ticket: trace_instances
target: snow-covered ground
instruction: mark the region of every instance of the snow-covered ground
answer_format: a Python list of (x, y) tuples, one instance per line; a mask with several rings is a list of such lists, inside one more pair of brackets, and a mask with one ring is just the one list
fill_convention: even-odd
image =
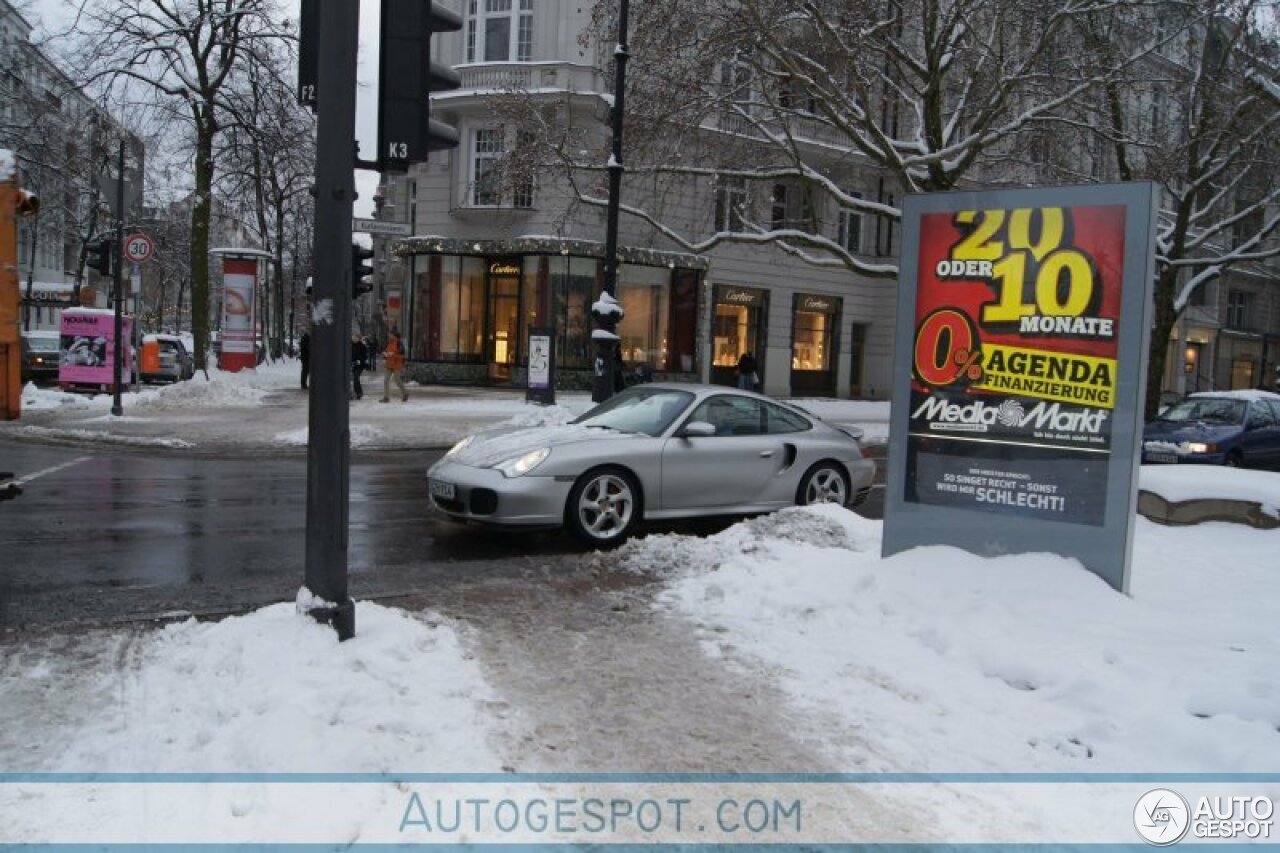
[[(752, 836), (750, 840), (1134, 842), (1134, 802), (1156, 779), (1086, 786), (1076, 774), (1206, 774), (1225, 779), (1175, 777), (1167, 786), (1237, 795), (1280, 795), (1280, 532), (1221, 523), (1171, 528), (1136, 519), (1130, 596), (1118, 594), (1074, 561), (1046, 553), (984, 558), (943, 546), (880, 557), (881, 524), (838, 508), (818, 506), (747, 520), (709, 537), (665, 534), (634, 540), (600, 562), (644, 592), (617, 606), (629, 619), (580, 625), (582, 600), (541, 611), (536, 596), (513, 596), (509, 612), (491, 604), (488, 619), (518, 613), (527, 626), (486, 623), (478, 609), (458, 608), (449, 615), (358, 603), (356, 639), (343, 644), (288, 603), (216, 622), (70, 636), (8, 637), (0, 649), (0, 842), (295, 841), (334, 843), (441, 840), (637, 840), (634, 827), (590, 835), (504, 834), (492, 824), (427, 838), (410, 804), (424, 790), (483, 798), (563, 795), (570, 780), (503, 775), (567, 767), (581, 774), (689, 766), (687, 757), (665, 751), (721, 736), (739, 758), (697, 769), (722, 775), (785, 767), (794, 773), (1069, 774), (1047, 784), (852, 783), (857, 804), (822, 804), (820, 787), (783, 778), (755, 780), (753, 795), (806, 797), (806, 836)], [(296, 379), (291, 367), (142, 392), (130, 408), (130, 418), (264, 405)], [(1143, 467), (1141, 483), (1173, 500), (1230, 496), (1280, 508), (1280, 474), (1191, 466)], [(166, 777), (117, 780), (23, 774), (172, 773), (493, 773), (485, 778), (365, 779), (240, 776), (211, 783)], [(460, 395), (453, 406), (485, 410), (483, 421), (557, 422), (572, 410), (526, 409), (518, 396)], [(380, 430), (449, 402), (434, 394), (401, 407), (391, 403), (359, 426)], [(887, 412), (853, 403), (804, 401), (816, 413), (853, 422), (885, 423)], [(29, 390), (30, 406), (76, 406), (90, 420), (111, 404)], [(638, 799), (682, 782), (609, 778), (611, 795)], [(566, 680), (584, 688), (578, 700), (559, 702), (553, 686)], [(674, 833), (662, 840), (745, 840)], [(715, 681), (720, 711), (704, 694)]]
[[(308, 401), (299, 387), (298, 363), (283, 361), (234, 374), (211, 369), (207, 381), (201, 373), (189, 381), (165, 386), (142, 386), (138, 392), (122, 395), (123, 416), (112, 416), (113, 395), (69, 393), (28, 384), (22, 393), (23, 420), (0, 424), (0, 434), (112, 444), (202, 450), (230, 446), (261, 449), (306, 447), (308, 432)], [(542, 406), (526, 402), (524, 391), (417, 385), (409, 382), (410, 401), (380, 404), (384, 374), (376, 373), (364, 376), (365, 397), (349, 406), (352, 447), (369, 450), (448, 446), (469, 433), (499, 424), (531, 425), (565, 423), (592, 406), (588, 392), (559, 392), (556, 406)], [(821, 417), (862, 427), (868, 444), (887, 441), (889, 403), (885, 402), (826, 400), (797, 401)]]

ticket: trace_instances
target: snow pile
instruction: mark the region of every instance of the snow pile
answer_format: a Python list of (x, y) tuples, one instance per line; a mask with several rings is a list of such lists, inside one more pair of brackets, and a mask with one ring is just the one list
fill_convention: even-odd
[(1139, 479), (1140, 489), (1159, 495), (1169, 502), (1179, 502), (1198, 499), (1236, 500), (1258, 503), (1263, 512), (1280, 518), (1280, 477), (1272, 472), (1225, 467), (1184, 465), (1144, 465), (1140, 467)]
[[(465, 771), (498, 770), (500, 763), (485, 745), (488, 729), (481, 710), (491, 693), (451, 628), (368, 602), (357, 605), (357, 638), (340, 644), (333, 629), (297, 612), (293, 601), (215, 623), (186, 622), (141, 635), (126, 651), (127, 665), (95, 673), (61, 673), (61, 679), (87, 678), (97, 699), (93, 712), (73, 726), (49, 733), (40, 751), (41, 770), (73, 772), (377, 772), (418, 769)], [(47, 678), (50, 661), (32, 657), (28, 676)], [(67, 681), (56, 680), (51, 689), (69, 689)]]
[[(351, 423), (349, 429), (349, 443), (352, 448), (384, 446), (388, 440), (387, 434), (382, 430), (370, 424)], [(309, 441), (309, 426), (301, 429), (278, 433), (273, 438), (273, 443), (291, 446), (307, 446)]]
[(567, 424), (577, 417), (581, 413), (560, 405), (540, 406), (542, 405), (527, 404), (524, 409), (510, 418), (503, 426), (527, 427), (546, 426), (555, 426)]
[(659, 602), (696, 620), (705, 651), (713, 657), (742, 656), (777, 673), (797, 706), (827, 722), (816, 732), (849, 771), (1264, 772), (1280, 764), (1280, 641), (1274, 629), (1280, 577), (1274, 568), (1280, 533), (1222, 525), (1169, 529), (1137, 519), (1132, 598), (1116, 593), (1074, 561), (1044, 553), (986, 559), (949, 547), (920, 548), (882, 561), (879, 555), (880, 525), (833, 506), (792, 510), (740, 524), (705, 540), (653, 536), (616, 552), (628, 569), (659, 572), (669, 565), (684, 570)]

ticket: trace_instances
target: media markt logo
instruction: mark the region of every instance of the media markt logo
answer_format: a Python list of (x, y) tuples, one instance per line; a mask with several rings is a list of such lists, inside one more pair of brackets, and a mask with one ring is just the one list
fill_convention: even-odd
[(1187, 833), (1190, 822), (1190, 809), (1185, 799), (1174, 791), (1158, 788), (1147, 792), (1140, 798), (1135, 806), (1133, 815), (1135, 827), (1144, 840), (1153, 845), (1162, 846), (1173, 844), (1181, 840)]

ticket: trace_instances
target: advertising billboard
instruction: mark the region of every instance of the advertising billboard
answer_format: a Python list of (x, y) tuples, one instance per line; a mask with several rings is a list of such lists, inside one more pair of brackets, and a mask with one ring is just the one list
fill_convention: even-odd
[(948, 544), (985, 554), (1048, 551), (1076, 557), (1118, 589), (1125, 589), (1141, 432), (1145, 363), (1151, 312), (1154, 187), (1148, 183), (909, 196), (904, 206), (904, 238), (884, 544), (885, 555), (922, 544)]
[(234, 373), (242, 369), (253, 369), (256, 365), (256, 323), (255, 300), (258, 261), (254, 259), (227, 257), (223, 259), (223, 286), (220, 369)]
[[(105, 309), (67, 308), (62, 311), (60, 322), (60, 346), (59, 383), (64, 386), (75, 385), (90, 385), (109, 389), (114, 383), (115, 336), (114, 331), (115, 316), (113, 311)], [(129, 383), (132, 373), (132, 347), (126, 346), (122, 352), (122, 384)], [(132, 339), (132, 318), (125, 315), (122, 319), (122, 332), (125, 342)]]

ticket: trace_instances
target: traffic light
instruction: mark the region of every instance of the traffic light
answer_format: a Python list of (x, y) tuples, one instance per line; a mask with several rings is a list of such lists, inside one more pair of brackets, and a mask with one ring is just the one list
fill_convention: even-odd
[(433, 33), (459, 31), (463, 20), (455, 13), (434, 2), (423, 0), (381, 0), (381, 21), (379, 83), (378, 146), (376, 160), (383, 171), (405, 171), (410, 164), (428, 161), (428, 153), (457, 147), (459, 140), (457, 129), (431, 118), (428, 93), (456, 89), (461, 85), (461, 78), (453, 68), (431, 61), (431, 37)]
[(374, 288), (370, 278), (373, 273), (372, 264), (367, 262), (373, 257), (373, 251), (353, 242), (352, 247), (352, 298), (357, 299)]
[(112, 241), (107, 238), (98, 242), (88, 244), (86, 248), (86, 265), (105, 276), (110, 276), (112, 272)]

